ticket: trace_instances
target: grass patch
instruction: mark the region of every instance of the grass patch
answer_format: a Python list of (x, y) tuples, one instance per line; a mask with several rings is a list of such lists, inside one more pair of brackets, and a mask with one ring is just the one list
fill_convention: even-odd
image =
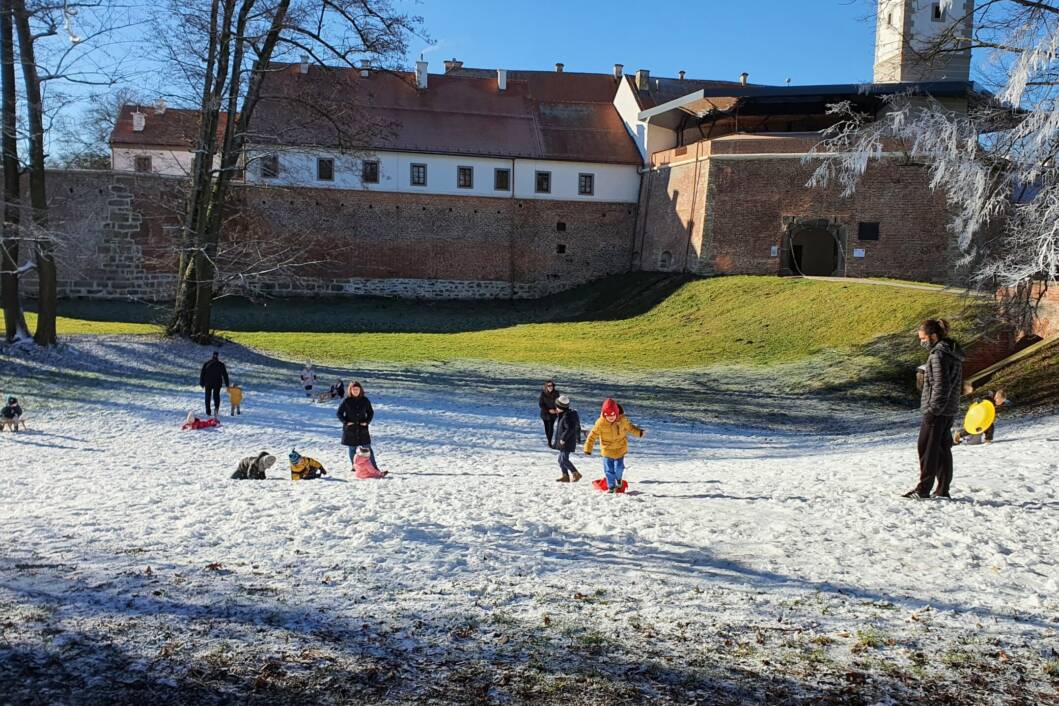
[(1014, 404), (1016, 409), (1035, 409), (1043, 411), (1059, 412), (1059, 339), (1052, 342), (1036, 353), (1014, 363), (998, 372), (990, 379), (979, 387), (982, 389), (1003, 389)]
[[(430, 361), (485, 360), (507, 363), (626, 370), (692, 369), (720, 365), (766, 365), (796, 362), (826, 351), (856, 352), (857, 356), (891, 361), (919, 359), (912, 330), (922, 318), (942, 316), (958, 322), (966, 312), (967, 300), (953, 293), (858, 283), (746, 276), (691, 279), (642, 274), (605, 279), (564, 294), (534, 302), (452, 302), (430, 303), (387, 300), (349, 300), (302, 302), (272, 302), (265, 306), (236, 302), (220, 302), (214, 316), (221, 333), (236, 342), (286, 357), (337, 365), (369, 361), (403, 363)], [(121, 303), (62, 302), (59, 335), (94, 333), (122, 334), (158, 332), (152, 322), (163, 318), (165, 310)]]

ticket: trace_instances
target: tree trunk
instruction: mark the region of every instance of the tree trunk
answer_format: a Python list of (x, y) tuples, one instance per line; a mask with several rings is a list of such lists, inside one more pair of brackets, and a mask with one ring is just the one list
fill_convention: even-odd
[(28, 329), (20, 301), (18, 265), (20, 234), (20, 188), (16, 125), (16, 89), (14, 63), (14, 39), (10, 0), (0, 0), (0, 81), (2, 85), (1, 129), (2, 157), (4, 180), (4, 195), (3, 232), (0, 241), (0, 295), (5, 322), (5, 339), (9, 342), (19, 338), (29, 338)]
[(41, 90), (34, 49), (34, 41), (24, 0), (12, 0), (15, 25), (19, 40), (19, 47), (26, 98), (29, 135), (30, 198), (36, 261), (38, 274), (38, 321), (34, 338), (38, 345), (48, 346), (56, 344), (57, 271), (51, 235), (48, 231), (48, 214), (46, 194), (43, 113)]

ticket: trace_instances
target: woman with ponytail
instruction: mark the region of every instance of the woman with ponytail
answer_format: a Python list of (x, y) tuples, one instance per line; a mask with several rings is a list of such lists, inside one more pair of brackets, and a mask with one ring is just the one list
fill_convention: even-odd
[(945, 319), (923, 321), (917, 332), (921, 346), (929, 351), (921, 394), (921, 411), (923, 416), (918, 443), (920, 466), (920, 478), (917, 487), (903, 495), (907, 497), (929, 498), (936, 479), (938, 481), (933, 496), (948, 498), (953, 474), (953, 463), (951, 449), (953, 444), (952, 425), (958, 411), (962, 385), (962, 369), (964, 354), (958, 343), (949, 337), (949, 324)]

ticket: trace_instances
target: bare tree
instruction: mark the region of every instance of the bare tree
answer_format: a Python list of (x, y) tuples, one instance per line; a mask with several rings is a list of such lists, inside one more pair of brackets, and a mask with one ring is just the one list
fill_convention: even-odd
[[(190, 181), (190, 193), (182, 233), (175, 307), (167, 331), (203, 342), (210, 340), (212, 303), (215, 296), (216, 263), (233, 177), (245, 167), (244, 158), (254, 139), (252, 125), (269, 73), (279, 70), (275, 63), (286, 57), (303, 54), (320, 64), (328, 60), (352, 66), (356, 57), (372, 58), (381, 62), (396, 60), (404, 54), (407, 38), (419, 24), (419, 19), (395, 11), (388, 0), (201, 0), (190, 5), (180, 2), (173, 6), (166, 20), (178, 19), (170, 41), (173, 68), (197, 88), (200, 126)], [(187, 53), (187, 46), (202, 47), (201, 51)]]
[(952, 214), (950, 228), (963, 254), (958, 264), (968, 267), (972, 280), (985, 289), (1006, 288), (1017, 300), (1032, 304), (1026, 285), (1035, 281), (1047, 287), (1059, 274), (1059, 101), (1059, 4), (1056, 0), (979, 0), (973, 10), (973, 35), (966, 36), (967, 17), (955, 12), (953, 0), (942, 0), (942, 10), (949, 13), (950, 26), (935, 39), (919, 48), (922, 61), (944, 60), (946, 54), (974, 49), (989, 53), (980, 77), (987, 92), (974, 93), (967, 113), (952, 111), (938, 102), (905, 96), (894, 97), (878, 119), (853, 113), (848, 104), (831, 107), (845, 119), (828, 131), (809, 159), (820, 161), (809, 185), (839, 184), (847, 194), (854, 192), (870, 161), (889, 158), (896, 149), (930, 169), (930, 188), (944, 191)]
[(5, 320), (5, 340), (29, 339), (28, 329), (22, 309), (19, 288), (19, 268), (21, 205), (18, 152), (16, 89), (14, 62), (15, 47), (11, 0), (1, 0), (0, 5), (0, 78), (2, 82), (2, 140), (5, 203), (2, 241), (0, 239), (0, 292)]

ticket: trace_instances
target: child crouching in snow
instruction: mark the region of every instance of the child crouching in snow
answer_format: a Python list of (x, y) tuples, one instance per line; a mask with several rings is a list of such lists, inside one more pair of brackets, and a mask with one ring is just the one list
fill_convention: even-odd
[(385, 477), (388, 472), (378, 470), (371, 460), (371, 449), (363, 446), (358, 446), (355, 452), (353, 464), (355, 478), (360, 479), (376, 479)]
[(581, 479), (581, 475), (570, 460), (570, 454), (574, 452), (580, 440), (580, 419), (577, 411), (570, 408), (570, 399), (565, 395), (560, 395), (555, 403), (558, 414), (554, 430), (554, 436), (553, 447), (559, 451), (558, 462), (561, 472), (561, 476), (555, 480), (559, 482), (576, 482)]
[(310, 457), (303, 456), (293, 449), (289, 455), (291, 475), (291, 480), (305, 480), (316, 479), (326, 474), (324, 467), (316, 460)]
[(231, 479), (250, 479), (261, 480), (266, 479), (265, 471), (275, 463), (276, 458), (264, 451), (255, 456), (249, 456), (242, 459), (236, 470), (231, 477)]
[(215, 416), (204, 420), (199, 418), (191, 411), (189, 411), (186, 418), (185, 422), (181, 428), (183, 430), (197, 430), (210, 428), (220, 426), (219, 421)]
[(622, 409), (615, 400), (607, 397), (602, 406), (601, 415), (594, 425), (585, 442), (584, 451), (586, 455), (591, 455), (597, 439), (599, 439), (604, 463), (604, 471), (608, 493), (622, 492), (622, 477), (624, 470), (624, 458), (628, 449), (627, 434), (633, 434), (641, 439), (646, 432), (633, 424), (624, 414)]

